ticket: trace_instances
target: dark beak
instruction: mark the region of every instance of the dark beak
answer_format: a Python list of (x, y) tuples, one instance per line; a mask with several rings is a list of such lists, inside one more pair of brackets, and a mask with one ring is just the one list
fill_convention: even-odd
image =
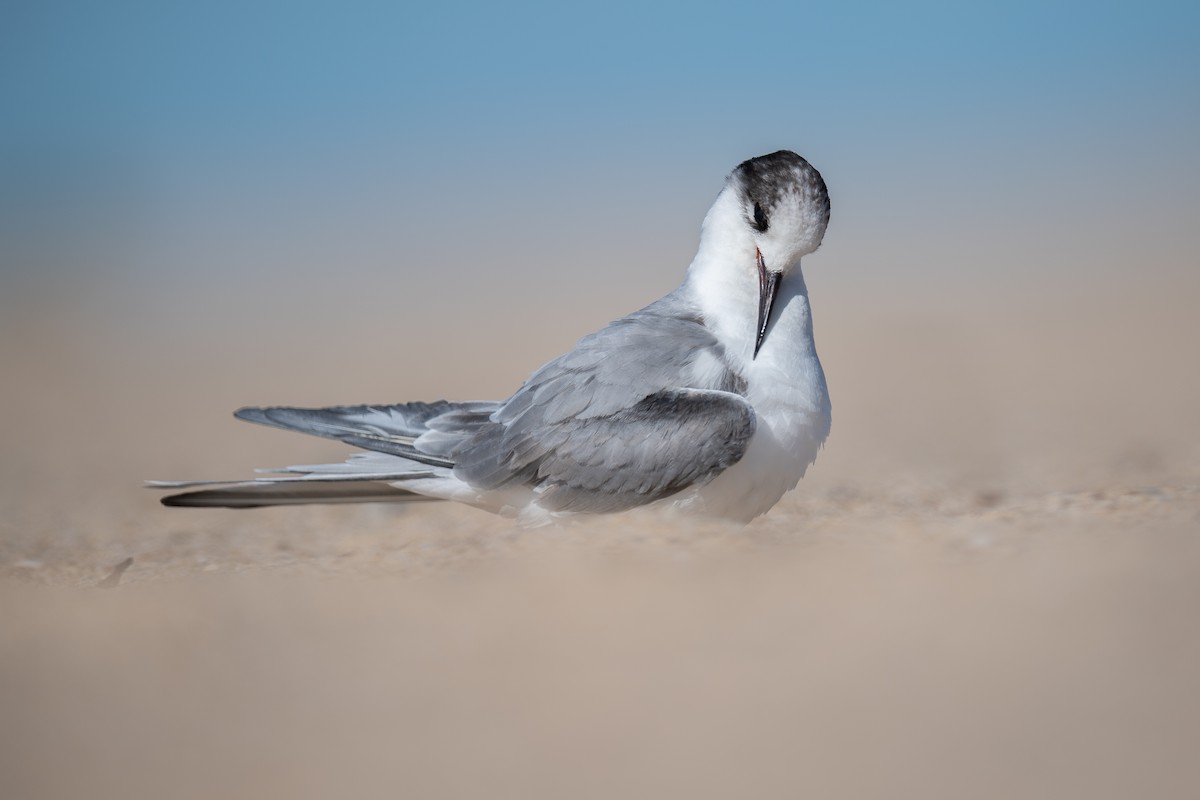
[(754, 351), (754, 358), (758, 354), (766, 335), (772, 309), (781, 277), (781, 272), (768, 271), (760, 250), (757, 253), (757, 261), (759, 280), (759, 308), (756, 341)]

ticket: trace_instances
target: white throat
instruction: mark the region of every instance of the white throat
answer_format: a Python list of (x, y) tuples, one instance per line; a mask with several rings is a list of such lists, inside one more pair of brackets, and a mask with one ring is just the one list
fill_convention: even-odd
[(757, 358), (753, 355), (758, 330), (759, 280), (756, 256), (757, 247), (753, 234), (742, 218), (738, 198), (734, 192), (726, 191), (720, 194), (704, 220), (699, 248), (688, 270), (682, 289), (699, 307), (707, 325), (722, 343), (730, 357), (751, 371), (757, 364), (773, 364), (785, 356), (787, 360), (815, 357), (807, 289), (799, 263), (770, 265), (776, 269), (789, 267), (778, 289), (766, 337)]

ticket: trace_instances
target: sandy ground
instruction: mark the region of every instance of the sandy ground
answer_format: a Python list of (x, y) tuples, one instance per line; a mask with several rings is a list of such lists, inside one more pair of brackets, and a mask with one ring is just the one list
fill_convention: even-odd
[[(323, 403), (470, 396), (470, 372), (432, 368), (399, 387), (394, 374), (259, 335), (251, 347), (235, 324), (207, 336), (161, 324), (156, 338), (79, 308), (43, 308), (7, 317), (0, 352), (6, 389), (0, 474), (0, 797), (862, 797), (1189, 798), (1200, 792), (1200, 412), (1193, 293), (1165, 291), (1140, 301), (1111, 294), (986, 302), (969, 309), (859, 308), (845, 296), (817, 296), (818, 339), (835, 401), (834, 435), (810, 476), (770, 514), (742, 530), (634, 515), (560, 529), (524, 531), (482, 513), (438, 504), (227, 511), (164, 510), (141, 478), (244, 475), (251, 467), (338, 457), (341, 448), (235, 423), (227, 412), (247, 402)], [(511, 355), (489, 361), (478, 374), (520, 376), (538, 363)], [(532, 331), (496, 342), (497, 352), (524, 352)], [(114, 589), (99, 586), (120, 561), (134, 559)], [(336, 352), (363, 331), (348, 331), (318, 345)], [(463, 341), (447, 336), (447, 363), (461, 363)], [(562, 326), (561, 343), (587, 330)]]

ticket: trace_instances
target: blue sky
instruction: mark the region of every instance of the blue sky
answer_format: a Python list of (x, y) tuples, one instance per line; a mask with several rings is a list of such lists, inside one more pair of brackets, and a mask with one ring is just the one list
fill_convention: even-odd
[(351, 142), (367, 157), (409, 148), (438, 151), (481, 146), (532, 154), (567, 151), (566, 136), (595, 147), (611, 141), (634, 158), (641, 143), (676, 143), (679, 138), (771, 138), (779, 126), (859, 131), (870, 125), (893, 125), (901, 137), (939, 120), (962, 132), (1017, 116), (1072, 118), (1075, 124), (1122, 123), (1132, 115), (1178, 106), (1179, 121), (1196, 122), (1197, 43), (1200, 15), (1192, 4), (1006, 3), (987, 9), (975, 4), (602, 4), (586, 7), (445, 3), (414, 8), (390, 4), (221, 3), (28, 4), (6, 23), (1, 89), (11, 112), (2, 141), (10, 147), (145, 148), (159, 158), (188, 157), (206, 166), (289, 151), (344, 153)]
[[(170, 283), (204, 270), (270, 274), (338, 269), (367, 275), (406, 259), (426, 263), (453, 248), (468, 273), (494, 248), (506, 247), (534, 259), (559, 258), (576, 247), (601, 256), (608, 241), (644, 241), (665, 282), (677, 279), (695, 243), (697, 224), (726, 172), (743, 158), (785, 146), (803, 153), (824, 171), (834, 193), (833, 245), (842, 224), (841, 258), (874, 268), (896, 246), (945, 262), (976, 256), (989, 239), (1016, 251), (1012, 237), (1068, 254), (1081, 240), (1130, 218), (1184, 261), (1194, 253), (1200, 126), (1200, 6), (1182, 3), (805, 3), (436, 4), (45, 2), (10, 8), (0, 35), (0, 206), (9, 243), (0, 275), (29, 280), (34, 270)], [(943, 252), (928, 249), (950, 229), (957, 244)], [(1055, 228), (1029, 231), (1053, 216)]]

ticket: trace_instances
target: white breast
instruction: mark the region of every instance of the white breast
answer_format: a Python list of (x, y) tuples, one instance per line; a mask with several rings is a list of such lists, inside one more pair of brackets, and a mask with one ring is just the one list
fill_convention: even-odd
[[(748, 383), (747, 395), (757, 414), (757, 429), (745, 455), (740, 461), (706, 485), (680, 495), (674, 504), (689, 511), (747, 521), (766, 512), (788, 491), (794, 488), (815, 459), (831, 428), (831, 407), (824, 374), (815, 349), (808, 294), (798, 266), (783, 282), (776, 304), (776, 313), (757, 358), (741, 358), (742, 372)], [(752, 342), (735, 335), (726, 341), (726, 348), (736, 359), (744, 347), (748, 356), (752, 351)]]

